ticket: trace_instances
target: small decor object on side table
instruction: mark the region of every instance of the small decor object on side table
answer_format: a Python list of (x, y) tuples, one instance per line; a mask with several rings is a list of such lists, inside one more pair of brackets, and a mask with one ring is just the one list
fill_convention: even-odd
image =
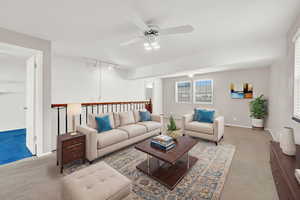
[(284, 154), (291, 156), (295, 156), (296, 154), (296, 146), (294, 136), (293, 129), (289, 127), (284, 127), (284, 133), (283, 131), (280, 135), (280, 146)]
[(171, 115), (169, 119), (169, 124), (167, 126), (167, 130), (166, 134), (171, 137), (175, 140), (180, 136), (181, 136), (181, 132), (180, 129), (177, 128), (175, 121), (172, 115)]
[(66, 133), (68, 134), (59, 135), (57, 138), (57, 165), (59, 165), (61, 173), (63, 172), (63, 168), (65, 164), (68, 164), (74, 161), (78, 160), (82, 160), (84, 164), (86, 157), (85, 158), (86, 152), (86, 135), (85, 135), (81, 133), (77, 133), (76, 135), (72, 135), (71, 133)]
[(295, 176), (297, 180), (297, 181), (300, 185), (300, 169), (295, 169)]

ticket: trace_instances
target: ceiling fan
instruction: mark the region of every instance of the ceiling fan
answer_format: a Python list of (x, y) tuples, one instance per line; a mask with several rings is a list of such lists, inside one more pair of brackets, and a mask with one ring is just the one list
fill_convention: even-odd
[(128, 41), (121, 43), (120, 46), (125, 46), (129, 45), (143, 41), (145, 50), (155, 50), (160, 49), (159, 40), (161, 35), (162, 36), (178, 34), (183, 34), (192, 32), (194, 30), (193, 26), (189, 25), (185, 25), (173, 27), (162, 29), (158, 26), (153, 24), (148, 24), (146, 23), (138, 17), (134, 17), (130, 20), (142, 31), (141, 34), (134, 38)]

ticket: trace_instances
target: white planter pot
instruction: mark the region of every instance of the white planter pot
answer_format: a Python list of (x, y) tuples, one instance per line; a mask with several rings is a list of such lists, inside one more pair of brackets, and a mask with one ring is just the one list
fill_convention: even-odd
[(264, 126), (264, 120), (262, 119), (258, 119), (252, 118), (252, 126), (258, 128), (263, 128)]
[(280, 145), (284, 154), (291, 156), (297, 155), (296, 154), (296, 145), (295, 143), (293, 129), (289, 127), (284, 127), (284, 131), (280, 134)]

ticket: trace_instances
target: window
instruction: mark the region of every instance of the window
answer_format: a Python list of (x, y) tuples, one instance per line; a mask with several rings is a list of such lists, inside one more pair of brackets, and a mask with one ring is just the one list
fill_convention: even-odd
[(176, 82), (176, 92), (175, 90), (176, 96), (176, 102), (179, 103), (190, 103), (191, 101), (191, 88), (192, 90), (191, 83), (192, 85), (191, 81), (184, 81), (180, 82)]
[(299, 33), (297, 38), (296, 36), (294, 41), (295, 43), (295, 47), (294, 72), (294, 100), (293, 115), (293, 119), (294, 119), (299, 122), (300, 122), (300, 40)]
[(198, 80), (194, 81), (194, 103), (201, 104), (212, 104), (213, 102), (213, 80), (209, 80), (207, 79), (205, 80)]

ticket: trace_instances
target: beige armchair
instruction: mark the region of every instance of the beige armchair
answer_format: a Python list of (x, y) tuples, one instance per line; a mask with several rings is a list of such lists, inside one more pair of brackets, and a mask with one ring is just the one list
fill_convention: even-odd
[(224, 134), (224, 118), (225, 117), (221, 116), (216, 117), (213, 123), (204, 123), (196, 121), (193, 121), (193, 118), (194, 114), (188, 114), (183, 116), (182, 123), (183, 134), (208, 140), (215, 142), (218, 146), (218, 142), (223, 138)]

